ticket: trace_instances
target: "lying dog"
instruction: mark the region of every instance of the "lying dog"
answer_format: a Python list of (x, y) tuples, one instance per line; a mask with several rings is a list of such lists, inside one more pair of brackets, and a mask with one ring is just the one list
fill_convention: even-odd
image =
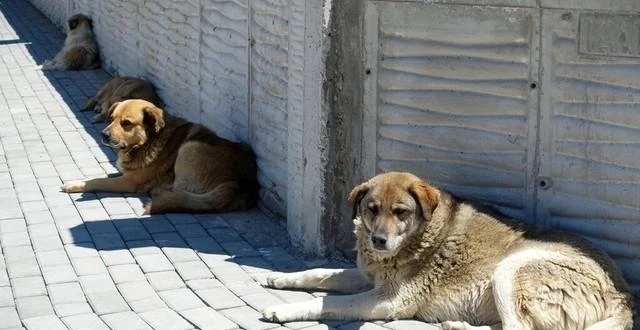
[(87, 16), (81, 14), (77, 14), (70, 17), (67, 22), (67, 35), (63, 47), (60, 51), (53, 59), (45, 61), (41, 67), (44, 70), (80, 70), (95, 69), (100, 67), (100, 60), (98, 46), (95, 40), (92, 28), (92, 19)]
[(124, 76), (126, 77), (115, 77), (104, 84), (94, 97), (88, 99), (82, 111), (94, 109), (98, 114), (92, 118), (92, 122), (98, 122), (106, 120), (109, 116), (109, 110), (114, 103), (129, 99), (142, 99), (150, 102), (160, 107), (160, 100), (153, 87), (150, 83), (143, 79)]
[(108, 192), (151, 192), (151, 202), (145, 206), (145, 214), (169, 212), (226, 212), (247, 209), (256, 202), (258, 186), (256, 175), (257, 167), (254, 154), (248, 145), (241, 143), (235, 143), (219, 137), (207, 128), (170, 115), (148, 101), (135, 99), (115, 103), (111, 112), (111, 122), (103, 131), (103, 143), (117, 149), (117, 164), (122, 173), (121, 176), (65, 182), (61, 190), (68, 193), (97, 191)]
[(412, 174), (392, 172), (379, 175), (353, 189), (348, 199), (354, 206), (358, 259), (358, 269), (317, 269), (287, 274), (277, 273), (267, 279), (267, 284), (273, 288), (322, 289), (350, 293), (367, 290), (362, 293), (343, 296), (329, 296), (298, 303), (279, 305), (267, 308), (262, 312), (266, 319), (279, 322), (326, 319), (347, 319), (360, 320), (416, 318), (428, 322), (441, 322), (442, 329), (560, 329), (619, 330), (632, 328), (632, 297), (614, 262), (604, 253), (592, 247), (579, 238), (555, 231), (540, 231), (481, 212), (472, 205), (458, 201), (446, 192), (435, 188)]

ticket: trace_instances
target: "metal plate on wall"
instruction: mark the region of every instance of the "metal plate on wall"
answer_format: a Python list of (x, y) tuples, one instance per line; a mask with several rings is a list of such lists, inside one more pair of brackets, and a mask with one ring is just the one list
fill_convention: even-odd
[(364, 153), (370, 176), (379, 171), (407, 170), (418, 174), (436, 184), (462, 196), (489, 201), (505, 212), (520, 218), (533, 219), (533, 190), (528, 183), (532, 178), (536, 134), (538, 36), (535, 30), (539, 21), (538, 10), (518, 8), (376, 2), (368, 3), (365, 19), (367, 66), (365, 101)]

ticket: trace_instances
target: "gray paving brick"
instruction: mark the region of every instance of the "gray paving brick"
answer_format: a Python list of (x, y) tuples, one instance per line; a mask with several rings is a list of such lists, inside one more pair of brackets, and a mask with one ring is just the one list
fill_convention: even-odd
[(25, 277), (15, 278), (11, 280), (11, 285), (13, 292), (14, 297), (18, 298), (22, 297), (35, 296), (46, 295), (47, 293), (43, 278), (40, 276), (36, 276), (32, 277)]
[(74, 303), (70, 303), (54, 304), (54, 310), (57, 316), (62, 317), (70, 316), (74, 315), (92, 313), (93, 311), (91, 307), (88, 302), (78, 302)]
[(138, 241), (126, 241), (127, 246), (130, 250), (130, 251), (134, 256), (138, 256), (154, 254), (163, 254), (159, 247), (158, 248), (153, 240), (140, 240)]
[(15, 305), (14, 300), (14, 296), (12, 290), (12, 288), (7, 286), (8, 287), (0, 287), (0, 307), (12, 307)]
[(217, 215), (211, 214), (204, 214), (202, 215), (195, 215), (196, 218), (200, 224), (204, 227), (208, 229), (213, 228), (224, 228), (229, 227), (228, 223), (224, 219)]
[(205, 306), (203, 302), (190, 289), (182, 288), (178, 289), (163, 291), (158, 293), (162, 300), (172, 309), (177, 311), (181, 311), (203, 307)]
[(198, 223), (189, 223), (187, 224), (174, 224), (175, 228), (180, 235), (184, 238), (209, 237), (209, 233)]
[[(298, 322), (292, 322), (284, 323), (284, 326), (289, 329), (293, 329), (296, 330), (305, 328), (319, 324), (318, 322), (314, 321), (300, 321)], [(356, 329), (358, 328), (354, 329), (352, 330), (358, 330)], [(379, 329), (382, 330), (384, 329)]]
[[(357, 322), (352, 322), (342, 325), (341, 324), (338, 328), (342, 330), (384, 330), (388, 329), (380, 325), (370, 322), (365, 322), (359, 321)], [(289, 327), (289, 324), (284, 324), (288, 327)]]
[(201, 279), (212, 278), (213, 275), (205, 263), (199, 260), (195, 261), (180, 262), (174, 263), (174, 266), (181, 277), (185, 280)]
[(248, 306), (244, 306), (240, 307), (228, 309), (221, 311), (221, 313), (234, 322), (240, 325), (243, 329), (250, 330), (261, 330), (274, 328), (279, 326), (279, 324), (266, 322), (262, 321), (261, 318), (262, 317), (260, 313)]
[(135, 263), (135, 260), (129, 251), (125, 249), (123, 250), (108, 250), (98, 251), (103, 260), (106, 266), (118, 265), (125, 264), (130, 264)]
[(64, 245), (64, 248), (71, 259), (77, 258), (94, 257), (100, 256), (91, 242), (87, 244), (78, 245), (72, 244), (68, 244)]
[(115, 291), (102, 291), (98, 292), (94, 292), (86, 293), (87, 300), (95, 313), (100, 315), (127, 311), (131, 309), (129, 307), (122, 297), (119, 292)]
[(199, 308), (182, 311), (181, 310), (180, 315), (199, 328), (203, 330), (231, 330), (239, 327), (234, 322), (226, 318), (224, 315), (209, 307), (201, 307)]
[(263, 248), (257, 249), (260, 253), (270, 264), (274, 265), (276, 270), (281, 271), (298, 271), (302, 270), (306, 268), (304, 264), (298, 260), (285, 250), (281, 247), (270, 247), (268, 248)]
[(271, 271), (272, 267), (267, 261), (260, 257), (249, 257), (245, 258), (239, 258), (237, 261), (244, 271), (250, 274), (258, 273), (263, 272), (267, 272)]
[(383, 324), (384, 328), (389, 328), (395, 330), (416, 330), (420, 329), (433, 330), (440, 329), (440, 326), (426, 323), (414, 320), (398, 320)]
[(100, 234), (92, 235), (93, 239), (96, 249), (101, 250), (126, 249), (126, 245), (118, 233), (104, 233)]
[(265, 290), (265, 291), (258, 293), (251, 294), (242, 296), (241, 299), (245, 302), (250, 306), (259, 311), (261, 311), (267, 307), (275, 305), (282, 304), (283, 300), (271, 293)]
[(126, 241), (150, 240), (151, 236), (146, 230), (140, 221), (136, 219), (126, 219), (124, 220), (114, 220), (113, 222), (118, 231), (122, 237)]
[(271, 293), (288, 303), (292, 303), (306, 301), (315, 297), (309, 293), (301, 291), (284, 290), (280, 290), (266, 289), (267, 291)]
[(200, 259), (196, 253), (190, 248), (186, 247), (186, 242), (184, 247), (162, 247), (162, 250), (172, 263), (176, 263), (188, 261), (199, 261)]
[(225, 287), (216, 287), (218, 288), (201, 289), (195, 291), (198, 296), (209, 306), (217, 310), (243, 306), (245, 305), (245, 303)]
[(150, 284), (154, 290), (159, 291), (169, 290), (183, 288), (185, 287), (185, 283), (181, 277), (174, 271), (166, 271), (164, 272), (160, 272), (148, 273), (146, 276)]
[[(24, 213), (24, 217), (28, 225), (40, 223), (53, 223), (53, 218), (49, 211), (45, 210), (46, 211), (30, 211)], [(26, 198), (22, 201), (29, 200), (40, 200), (44, 197), (37, 191), (32, 198)]]
[(193, 329), (193, 326), (178, 314), (174, 311), (170, 309), (159, 309), (161, 310), (156, 310), (145, 312), (139, 314), (141, 318), (145, 320), (153, 329), (158, 330), (188, 330)]
[(225, 243), (241, 241), (243, 239), (238, 232), (231, 228), (209, 228), (207, 230), (212, 237), (220, 244)]
[(22, 320), (25, 326), (29, 330), (66, 330), (68, 329), (58, 317), (54, 315), (47, 315), (45, 316), (33, 317)]
[(192, 237), (184, 238), (187, 242), (194, 250), (200, 254), (226, 254), (222, 248), (212, 237), (207, 236), (205, 237)]
[(71, 262), (75, 271), (78, 276), (88, 275), (99, 274), (107, 273), (107, 269), (100, 257), (89, 257), (85, 258), (71, 258)]
[(185, 224), (189, 224), (198, 222), (198, 221), (194, 215), (185, 213), (168, 213), (170, 214), (165, 214), (166, 219), (174, 225)]
[(113, 330), (152, 330), (152, 328), (141, 318), (135, 313), (130, 311), (126, 311), (128, 312), (123, 312), (104, 315), (101, 316), (102, 320)]
[(70, 330), (109, 330), (109, 328), (96, 314), (92, 313), (86, 314), (80, 314), (71, 316), (63, 317), (62, 320), (65, 324)]
[(31, 297), (24, 297), (15, 299), (16, 307), (21, 318), (21, 319), (25, 319), (33, 317), (55, 314), (54, 313), (52, 306), (47, 296), (35, 296)]
[(51, 301), (54, 306), (60, 304), (73, 303), (77, 303), (86, 302), (86, 299), (84, 293), (81, 288), (79, 283), (75, 282), (68, 283), (64, 283), (48, 285), (47, 288), (49, 295)]
[(72, 282), (77, 281), (77, 277), (71, 265), (69, 264), (63, 264), (54, 266), (42, 267), (42, 274), (47, 285), (58, 283)]
[(59, 249), (57, 250), (48, 251), (40, 252), (36, 253), (36, 257), (40, 267), (54, 266), (59, 265), (70, 264), (70, 261), (64, 249)]
[(106, 274), (97, 274), (80, 276), (79, 279), (82, 288), (85, 293), (97, 292), (108, 291), (118, 291), (112, 279), (109, 275), (105, 273)]
[[(167, 219), (162, 216), (152, 216), (152, 217), (141, 219), (141, 222), (148, 232), (152, 233), (158, 233), (173, 232), (176, 230)], [(134, 206), (135, 209), (139, 207)]]
[(43, 223), (41, 224), (34, 224), (29, 226), (28, 229), (29, 233), (31, 237), (44, 236), (57, 236), (58, 232), (55, 224), (53, 223)]
[(232, 256), (237, 257), (258, 257), (262, 255), (244, 240), (242, 241), (224, 242), (220, 242), (220, 244), (227, 253)]
[(251, 282), (247, 283), (238, 282), (240, 283), (233, 283), (224, 286), (236, 295), (241, 297), (247, 295), (261, 293), (264, 287), (255, 282)]
[(31, 238), (32, 244), (34, 251), (38, 252), (42, 252), (56, 250), (63, 248), (63, 244), (58, 235), (53, 236), (36, 236)]
[(209, 289), (211, 288), (222, 287), (223, 285), (221, 282), (214, 278), (209, 278), (211, 279), (198, 279), (186, 281), (187, 286), (193, 290)]
[(0, 244), (3, 248), (15, 246), (27, 245), (31, 244), (29, 236), (27, 230), (23, 231), (18, 231), (12, 232), (0, 233)]
[(174, 267), (164, 255), (165, 254), (149, 254), (147, 255), (135, 256), (136, 260), (141, 267), (144, 272), (146, 273), (162, 271), (174, 270)]
[(32, 276), (36, 276), (40, 275), (40, 269), (35, 258), (36, 257), (28, 257), (19, 261), (12, 260), (7, 263), (7, 268), (8, 274), (10, 278), (25, 277)]
[(27, 231), (27, 229), (26, 222), (22, 219), (3, 219), (5, 220), (0, 220), (0, 233), (22, 232)]
[(2, 320), (0, 323), (0, 329), (10, 328), (15, 327), (20, 327), (22, 324), (15, 308), (11, 306), (12, 307), (0, 307), (0, 320)]
[(128, 302), (134, 312), (139, 313), (161, 309), (167, 308), (166, 304), (162, 300), (157, 294), (156, 296), (139, 300), (133, 301)]
[(118, 284), (117, 287), (123, 297), (129, 302), (150, 298), (157, 296), (156, 292), (153, 289), (148, 282), (144, 281), (138, 281), (134, 282), (127, 282)]
[(127, 282), (136, 281), (144, 281), (146, 280), (145, 276), (140, 268), (137, 264), (125, 264), (121, 265), (108, 266), (109, 273), (116, 284)]

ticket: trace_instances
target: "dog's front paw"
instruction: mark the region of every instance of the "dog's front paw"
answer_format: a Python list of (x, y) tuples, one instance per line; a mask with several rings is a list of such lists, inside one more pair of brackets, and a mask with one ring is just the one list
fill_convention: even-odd
[(291, 280), (288, 275), (287, 273), (274, 272), (267, 277), (266, 281), (266, 285), (269, 287), (279, 289), (288, 288), (292, 286)]
[(265, 308), (262, 313), (265, 320), (271, 322), (282, 323), (286, 322), (293, 321), (293, 316), (289, 311), (290, 309), (288, 305), (278, 305)]
[(71, 181), (67, 182), (62, 185), (61, 190), (63, 192), (69, 193), (73, 193), (84, 192), (84, 191), (86, 184), (84, 181), (76, 180), (75, 181)]
[(441, 329), (446, 330), (469, 330), (474, 328), (467, 322), (453, 321), (445, 321), (440, 324)]

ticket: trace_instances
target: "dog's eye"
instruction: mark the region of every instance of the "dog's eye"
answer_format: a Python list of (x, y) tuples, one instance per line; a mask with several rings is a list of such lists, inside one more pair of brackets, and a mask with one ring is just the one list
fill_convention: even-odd
[(132, 125), (131, 121), (130, 121), (126, 119), (121, 121), (121, 126), (125, 128), (130, 127)]
[(378, 206), (374, 203), (368, 203), (367, 207), (372, 214), (377, 215), (378, 211)]
[(392, 210), (393, 214), (400, 219), (404, 218), (405, 217), (409, 214), (409, 210), (408, 209), (400, 208), (396, 208)]

